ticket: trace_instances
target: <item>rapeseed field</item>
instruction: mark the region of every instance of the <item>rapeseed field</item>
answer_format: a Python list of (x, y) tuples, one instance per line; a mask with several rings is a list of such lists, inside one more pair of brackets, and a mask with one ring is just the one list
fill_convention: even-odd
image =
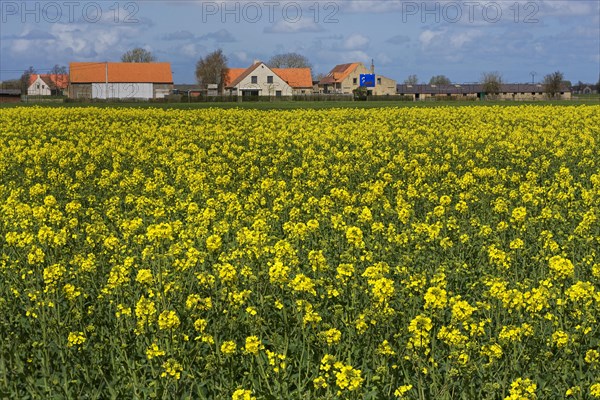
[(520, 106), (297, 110), (290, 111), (57, 108), (11, 108), (0, 112), (0, 397), (27, 399), (183, 398), (196, 399), (600, 399), (600, 106)]

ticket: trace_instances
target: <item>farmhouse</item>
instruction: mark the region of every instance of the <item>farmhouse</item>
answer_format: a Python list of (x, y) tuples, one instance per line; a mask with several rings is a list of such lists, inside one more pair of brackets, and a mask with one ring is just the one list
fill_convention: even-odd
[(312, 81), (310, 68), (270, 68), (264, 63), (256, 60), (251, 66), (246, 69), (229, 69), (225, 81), (225, 92), (230, 95), (249, 96), (271, 96), (280, 97), (312, 93)]
[(33, 74), (30, 76), (29, 85), (27, 91), (28, 95), (48, 96), (55, 95), (62, 95), (68, 86), (68, 75), (64, 74)]
[[(546, 100), (549, 96), (545, 93), (543, 84), (519, 83), (521, 84), (502, 84), (499, 89), (498, 93), (486, 93), (485, 88), (483, 84), (462, 84), (440, 85), (418, 84), (413, 85), (409, 84), (397, 84), (397, 94), (411, 97), (415, 100), (430, 100), (445, 99), (468, 100), (483, 99), (506, 100), (525, 100), (529, 101), (534, 100)], [(567, 86), (563, 86), (555, 98), (562, 99), (571, 99), (571, 91)]]
[(318, 82), (319, 93), (352, 94), (354, 89), (360, 87), (360, 75), (363, 74), (375, 74), (375, 83), (375, 87), (369, 87), (367, 91), (369, 95), (396, 95), (396, 81), (392, 79), (374, 73), (374, 67), (373, 62), (368, 70), (362, 63), (350, 63), (337, 65), (323, 78)]
[(173, 88), (173, 80), (170, 63), (113, 63), (75, 62), (70, 64), (70, 74), (69, 97), (87, 99), (150, 99), (163, 98), (171, 93)]
[(580, 82), (579, 83), (573, 86), (572, 89), (573, 94), (583, 95), (598, 94), (600, 88), (600, 84), (592, 84)]

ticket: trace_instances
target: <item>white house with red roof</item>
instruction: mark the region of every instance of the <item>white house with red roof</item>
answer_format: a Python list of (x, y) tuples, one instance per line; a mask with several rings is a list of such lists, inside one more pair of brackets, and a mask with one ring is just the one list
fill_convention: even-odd
[(41, 96), (62, 95), (68, 86), (68, 75), (64, 74), (32, 74), (30, 76), (29, 85), (27, 91), (27, 95), (37, 95)]
[(243, 96), (269, 96), (280, 97), (312, 93), (312, 81), (310, 68), (270, 68), (264, 63), (256, 60), (251, 66), (246, 69), (229, 69), (225, 81), (225, 90), (227, 94)]

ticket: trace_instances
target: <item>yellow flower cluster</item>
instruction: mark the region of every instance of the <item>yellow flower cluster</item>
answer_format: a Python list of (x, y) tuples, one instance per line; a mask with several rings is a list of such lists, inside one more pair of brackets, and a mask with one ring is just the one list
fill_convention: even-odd
[(83, 332), (70, 332), (68, 336), (68, 346), (71, 347), (78, 347), (84, 343), (85, 343), (86, 339), (86, 338)]
[(252, 392), (251, 390), (237, 389), (232, 395), (232, 400), (256, 400), (256, 396), (252, 396)]
[(536, 393), (537, 385), (529, 379), (518, 378), (510, 384), (510, 395), (503, 400), (534, 400), (537, 398)]

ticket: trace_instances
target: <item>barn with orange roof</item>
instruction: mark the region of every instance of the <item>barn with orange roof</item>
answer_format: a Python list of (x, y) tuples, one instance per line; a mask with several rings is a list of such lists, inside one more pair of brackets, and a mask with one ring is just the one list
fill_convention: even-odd
[(173, 78), (170, 63), (136, 63), (74, 62), (70, 64), (69, 78), (70, 82), (69, 91), (69, 97), (73, 98), (92, 99), (154, 99), (163, 98), (171, 93), (173, 89)]

